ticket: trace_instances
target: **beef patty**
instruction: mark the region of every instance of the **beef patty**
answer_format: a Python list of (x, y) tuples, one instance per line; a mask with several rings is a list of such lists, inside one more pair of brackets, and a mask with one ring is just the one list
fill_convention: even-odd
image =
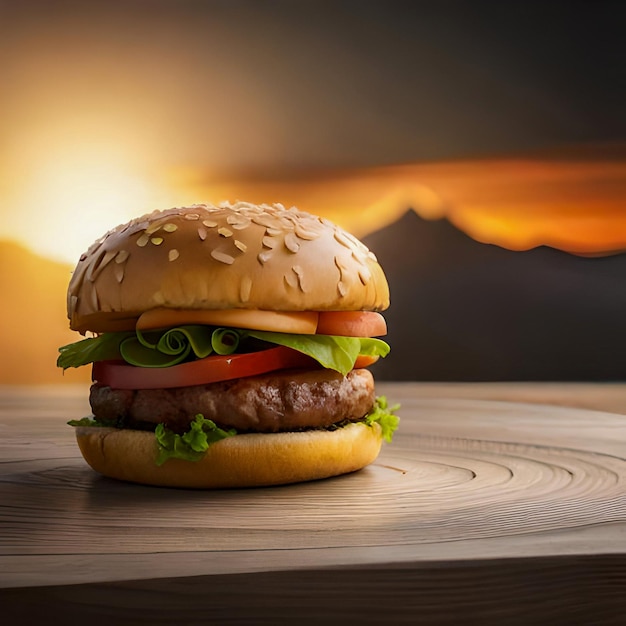
[(343, 420), (355, 421), (365, 416), (373, 406), (375, 400), (373, 376), (365, 369), (353, 370), (344, 376), (332, 370), (291, 370), (190, 387), (149, 390), (121, 390), (95, 384), (90, 389), (90, 403), (95, 417), (105, 420), (115, 420), (120, 426), (142, 429), (153, 429), (157, 423), (163, 423), (173, 431), (181, 433), (188, 429), (189, 423), (199, 414), (225, 428), (234, 428), (241, 432), (276, 432), (315, 427), (326, 427)]

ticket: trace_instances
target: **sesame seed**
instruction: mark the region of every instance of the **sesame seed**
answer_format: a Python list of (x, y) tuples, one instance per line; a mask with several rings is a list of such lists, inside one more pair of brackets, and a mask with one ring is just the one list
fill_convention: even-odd
[(248, 227), (249, 227), (252, 222), (251, 221), (248, 217), (241, 215), (240, 214), (238, 222), (233, 223), (231, 224), (233, 229), (238, 230), (242, 230)]
[(115, 263), (120, 264), (124, 263), (128, 258), (129, 256), (129, 252), (125, 250), (119, 250), (115, 258)]
[(363, 251), (367, 251), (367, 249), (362, 242), (361, 242), (355, 237), (350, 233), (346, 231), (342, 231), (342, 234), (350, 241), (351, 241), (354, 248), (363, 252)]
[(240, 297), (243, 303), (249, 300), (252, 287), (252, 280), (248, 275), (243, 276), (240, 287)]
[(178, 228), (179, 227), (175, 224), (173, 223), (168, 223), (163, 226), (163, 230), (170, 233), (176, 231)]
[(360, 279), (362, 284), (367, 286), (367, 284), (371, 278), (371, 273), (368, 268), (364, 266), (364, 267), (359, 268), (358, 273)]
[(226, 220), (228, 224), (236, 228), (238, 227), (241, 228), (248, 226), (250, 223), (250, 219), (244, 215), (238, 213), (234, 213), (229, 215)]
[(150, 238), (149, 234), (144, 233), (137, 239), (136, 244), (140, 247), (144, 247), (149, 242)]
[(233, 234), (231, 230), (225, 227), (220, 227), (218, 230), (219, 235), (223, 236), (224, 237), (229, 237)]
[(250, 221), (246, 222), (242, 222), (237, 224), (233, 224), (232, 227), (235, 230), (244, 230), (244, 229), (249, 227), (251, 223)]
[(285, 246), (290, 252), (295, 253), (300, 249), (300, 244), (295, 234), (291, 232), (285, 233), (284, 242)]
[(226, 253), (222, 252), (218, 250), (211, 250), (211, 256), (216, 260), (226, 264), (232, 264), (236, 258)]
[(94, 282), (99, 274), (106, 266), (117, 254), (115, 251), (106, 251), (100, 250), (98, 256), (94, 256), (90, 262), (87, 270), (86, 277), (90, 282)]
[(334, 234), (334, 239), (342, 245), (350, 249), (352, 249), (353, 245), (351, 241), (340, 231), (335, 229)]
[(343, 259), (342, 259), (337, 255), (335, 255), (334, 258), (335, 265), (337, 266), (341, 273), (342, 272), (347, 268), (346, 264)]
[(300, 224), (296, 223), (295, 226), (295, 232), (297, 236), (301, 239), (308, 240), (313, 240), (318, 238), (320, 234), (313, 231), (314, 230), (309, 230), (301, 226)]
[(168, 258), (170, 262), (176, 260), (180, 255), (178, 250), (176, 249), (170, 249), (168, 253)]
[(151, 243), (158, 246), (162, 244), (164, 240), (162, 237), (154, 237), (150, 239)]
[(258, 254), (257, 258), (261, 264), (265, 264), (267, 262), (271, 259), (272, 254), (271, 250), (266, 250), (268, 251), (263, 251)]
[(296, 288), (298, 285), (298, 277), (293, 274), (289, 273), (284, 275), (284, 280), (287, 286), (292, 288)]
[(89, 298), (90, 304), (93, 310), (99, 310), (99, 300), (95, 285), (92, 285), (92, 287), (89, 294)]
[(301, 291), (306, 292), (305, 286), (303, 278), (304, 278), (304, 273), (302, 267), (297, 265), (292, 266), (292, 270), (297, 277), (298, 279), (298, 285)]
[(280, 229), (281, 225), (280, 220), (266, 213), (261, 214), (252, 216), (252, 221), (258, 225), (263, 226), (267, 228), (271, 228)]
[(118, 283), (122, 283), (124, 276), (124, 266), (122, 265), (115, 265), (114, 268), (114, 275)]
[(356, 250), (352, 250), (352, 257), (358, 264), (362, 265), (366, 265), (366, 261), (367, 257), (364, 255), (363, 251)]
[(247, 245), (244, 243), (236, 239), (234, 241), (235, 246), (240, 250), (244, 253), (247, 249)]

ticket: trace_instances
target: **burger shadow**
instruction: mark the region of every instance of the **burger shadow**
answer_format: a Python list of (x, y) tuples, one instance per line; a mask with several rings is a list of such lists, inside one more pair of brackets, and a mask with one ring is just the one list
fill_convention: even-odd
[(252, 493), (270, 489), (269, 487), (262, 487), (234, 489), (200, 489), (180, 487), (156, 486), (133, 483), (97, 475), (91, 481), (91, 487), (88, 491), (88, 502), (95, 507), (107, 506), (113, 503), (128, 507), (143, 506), (165, 500), (176, 504), (186, 502), (191, 502), (208, 497), (228, 500), (237, 496), (233, 494)]
[(180, 511), (201, 510), (206, 507), (209, 513), (222, 505), (232, 512), (236, 510), (240, 512), (274, 503), (278, 506), (288, 500), (293, 501), (300, 497), (308, 497), (317, 492), (322, 484), (325, 494), (331, 492), (346, 477), (334, 477), (292, 484), (238, 488), (212, 489), (197, 489), (191, 488), (154, 486), (122, 481), (95, 474), (87, 479), (89, 484), (85, 490), (84, 506), (92, 514), (101, 515), (103, 511), (111, 512), (121, 508), (130, 517), (134, 515), (146, 516), (163, 514), (171, 510)]
[(355, 506), (363, 504), (389, 485), (390, 480), (395, 484), (397, 471), (375, 463), (360, 470), (333, 477), (282, 485), (216, 489), (200, 489), (181, 487), (167, 487), (138, 484), (105, 477), (95, 473), (89, 468), (85, 468), (82, 478), (85, 496), (84, 505), (91, 515), (101, 516), (103, 512), (116, 511), (115, 515), (139, 516), (168, 517), (173, 513), (184, 511), (188, 516), (197, 511), (199, 520), (209, 517), (249, 515), (252, 510), (256, 515), (263, 510), (263, 515), (276, 516), (284, 513), (300, 511), (304, 507), (310, 510), (345, 508), (348, 499)]
[[(303, 524), (319, 528), (329, 516), (340, 516), (347, 527), (377, 527), (387, 523), (387, 518), (369, 517), (365, 520), (359, 512), (371, 505), (372, 490), (380, 481), (380, 467), (367, 467), (355, 473), (317, 480), (284, 485), (220, 489), (197, 489), (154, 486), (132, 483), (101, 476), (76, 459), (37, 474), (24, 476), (24, 489), (45, 488), (56, 510), (64, 510), (63, 523), (71, 524), (75, 544), (93, 546), (94, 537), (98, 537), (96, 551), (123, 553), (157, 545), (164, 552), (215, 550), (212, 540), (214, 530), (222, 533), (220, 546), (227, 551), (246, 545), (257, 546), (259, 542), (270, 541), (276, 532), (300, 533)], [(306, 534), (298, 539), (306, 543), (313, 539)]]

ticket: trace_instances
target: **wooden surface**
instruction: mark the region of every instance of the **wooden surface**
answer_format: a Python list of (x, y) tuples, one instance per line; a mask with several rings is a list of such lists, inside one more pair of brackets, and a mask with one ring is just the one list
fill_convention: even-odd
[(316, 623), (336, 619), (348, 623), (424, 623), (450, 624), (477, 623), (623, 624), (626, 616), (626, 385), (490, 384), (438, 384), (381, 383), (378, 390), (401, 404), (401, 428), (375, 464), (355, 474), (319, 482), (275, 488), (214, 492), (161, 489), (116, 482), (96, 475), (83, 463), (66, 420), (88, 414), (85, 387), (0, 388), (0, 601), (3, 617), (58, 620), (62, 623)]

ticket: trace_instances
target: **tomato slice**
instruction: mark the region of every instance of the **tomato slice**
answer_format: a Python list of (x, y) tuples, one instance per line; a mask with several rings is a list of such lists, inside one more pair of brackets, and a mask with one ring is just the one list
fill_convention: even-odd
[(326, 312), (320, 312), (316, 334), (358, 337), (377, 337), (387, 335), (387, 327), (385, 319), (380, 313), (372, 311), (330, 311)]
[(150, 389), (183, 387), (210, 383), (257, 375), (276, 370), (291, 368), (317, 368), (321, 366), (313, 359), (295, 350), (282, 346), (256, 352), (221, 356), (215, 355), (165, 368), (149, 368), (133, 366), (120, 361), (98, 361), (93, 364), (92, 377), (93, 381), (117, 389)]
[(379, 360), (379, 355), (359, 355), (356, 360), (354, 365), (354, 369), (358, 369), (365, 368), (370, 366)]

